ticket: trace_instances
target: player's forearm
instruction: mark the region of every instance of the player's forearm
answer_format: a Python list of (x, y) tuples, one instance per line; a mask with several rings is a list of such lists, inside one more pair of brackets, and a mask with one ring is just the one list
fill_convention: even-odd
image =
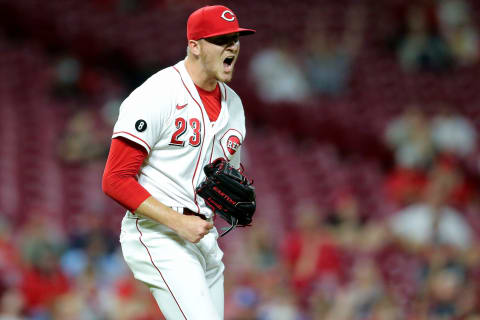
[(153, 197), (151, 196), (141, 203), (135, 211), (135, 215), (136, 214), (147, 217), (153, 220), (170, 228), (175, 231), (178, 231), (179, 220), (182, 216), (178, 212), (165, 205)]

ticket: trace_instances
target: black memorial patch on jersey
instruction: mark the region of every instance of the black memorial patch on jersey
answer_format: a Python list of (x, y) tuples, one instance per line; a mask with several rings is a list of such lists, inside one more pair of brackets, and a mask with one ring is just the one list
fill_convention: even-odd
[(138, 132), (142, 132), (146, 130), (147, 128), (147, 124), (145, 120), (139, 119), (141, 120), (136, 121), (135, 126), (135, 127)]

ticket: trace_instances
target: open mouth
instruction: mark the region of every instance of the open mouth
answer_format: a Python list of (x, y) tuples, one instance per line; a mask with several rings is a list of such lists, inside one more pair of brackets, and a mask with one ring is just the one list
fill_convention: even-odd
[(225, 58), (223, 62), (225, 67), (228, 69), (230, 69), (232, 66), (234, 60), (234, 56), (230, 56), (230, 57)]

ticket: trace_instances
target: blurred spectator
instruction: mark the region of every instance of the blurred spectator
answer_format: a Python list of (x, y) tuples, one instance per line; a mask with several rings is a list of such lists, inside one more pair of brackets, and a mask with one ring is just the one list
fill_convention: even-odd
[(344, 284), (349, 281), (351, 277), (352, 266), (359, 260), (376, 256), (379, 251), (388, 243), (389, 239), (385, 224), (383, 221), (360, 216), (361, 201), (352, 191), (347, 191), (338, 196), (334, 203), (333, 210), (325, 221), (334, 236), (335, 241), (341, 250), (341, 283)]
[(386, 186), (387, 194), (392, 201), (400, 206), (412, 203), (417, 201), (422, 191), (427, 180), (423, 171), (430, 167), (435, 158), (435, 151), (431, 134), (430, 124), (423, 111), (417, 105), (410, 105), (404, 112), (389, 122), (384, 132), (386, 145), (393, 151), (394, 161), (391, 172), (386, 176)]
[(428, 14), (428, 10), (425, 6), (414, 4), (407, 9), (406, 20), (406, 31), (400, 40), (397, 49), (398, 58), (403, 68), (408, 71), (422, 70), (431, 71), (441, 71), (450, 67), (452, 63), (451, 53), (446, 42), (438, 32), (435, 26), (429, 25)]
[[(442, 104), (440, 110), (431, 121), (427, 118), (423, 111), (417, 107), (411, 107), (405, 110), (403, 114), (389, 123), (385, 132), (385, 141), (394, 154), (394, 160), (393, 169), (387, 177), (386, 186), (389, 197), (399, 205), (410, 204), (419, 200), (419, 196), (423, 191), (428, 179), (426, 174), (438, 161), (448, 166), (456, 166), (459, 159), (464, 159), (476, 151), (477, 135), (474, 125), (466, 118), (446, 104)], [(459, 183), (452, 193), (454, 204), (464, 206), (471, 195), (471, 188), (468, 181), (462, 175), (461, 171), (457, 170)]]
[(268, 271), (276, 267), (279, 263), (277, 238), (274, 235), (279, 233), (265, 223), (268, 221), (263, 221), (258, 220), (262, 226), (258, 228), (252, 228), (247, 240), (249, 243), (248, 247), (254, 250), (249, 250), (251, 264), (255, 266), (257, 272)]
[(258, 217), (257, 220), (258, 227), (245, 229), (243, 233), (235, 234), (236, 238), (229, 243), (228, 251), (232, 251), (236, 254), (226, 257), (232, 266), (231, 272), (238, 274), (254, 275), (257, 274), (268, 278), (274, 272), (278, 271), (280, 259), (278, 249), (278, 230), (274, 230), (270, 221), (264, 217)]
[(393, 150), (395, 159), (395, 164), (402, 168), (410, 168), (421, 169), (428, 168), (431, 164), (435, 156), (435, 151), (431, 135), (431, 129), (427, 118), (422, 109), (414, 104), (405, 109), (404, 113), (391, 121), (388, 125), (385, 132), (385, 139), (388, 146)]
[(347, 89), (355, 58), (363, 41), (363, 37), (365, 21), (365, 7), (358, 5), (352, 5), (346, 13), (345, 22), (345, 29), (342, 35), (328, 30), (324, 23), (328, 18), (324, 13), (323, 9), (315, 10), (309, 19), (307, 19), (308, 24), (306, 33), (305, 66), (305, 72), (314, 93), (330, 95), (334, 96), (342, 93)]
[(59, 57), (55, 64), (53, 86), (53, 93), (56, 97), (61, 98), (79, 98), (81, 95), (81, 91), (79, 83), (83, 71), (83, 67), (81, 63), (77, 58), (72, 55), (66, 54), (60, 57)]
[(47, 308), (54, 302), (56, 298), (66, 293), (69, 289), (69, 284), (66, 276), (61, 271), (58, 261), (58, 257), (49, 246), (44, 246), (38, 248), (31, 266), (27, 268), (23, 276), (22, 283), (20, 287), (25, 299), (26, 308), (32, 316), (39, 316), (48, 314), (49, 310)]
[(440, 28), (453, 28), (460, 25), (470, 22), (470, 14), (472, 9), (468, 2), (461, 0), (441, 0), (443, 1), (438, 1), (437, 12)]
[(399, 304), (395, 303), (394, 299), (391, 296), (387, 295), (381, 297), (373, 307), (371, 313), (371, 320), (398, 320), (405, 319), (404, 311), (401, 308)]
[(445, 318), (449, 319), (455, 317), (457, 313), (455, 301), (461, 292), (460, 287), (462, 282), (459, 275), (454, 272), (446, 270), (441, 270), (432, 275), (432, 279), (429, 286), (430, 302), (428, 309), (429, 316), (442, 319)]
[(79, 277), (89, 272), (99, 279), (94, 279), (97, 286), (102, 287), (112, 285), (119, 276), (123, 276), (127, 271), (120, 255), (119, 248), (114, 246), (115, 240), (114, 236), (104, 228), (99, 227), (72, 233), (71, 245), (64, 252), (61, 258), (61, 263), (63, 271), (72, 278)]
[(297, 305), (296, 298), (294, 293), (290, 291), (288, 287), (278, 286), (274, 296), (273, 295), (262, 304), (259, 307), (257, 313), (256, 320), (286, 320), (301, 319), (301, 313)]
[(363, 226), (363, 222), (360, 216), (359, 207), (359, 202), (356, 196), (351, 191), (341, 191), (334, 200), (333, 205), (332, 212), (326, 217), (325, 222), (326, 226), (331, 226), (331, 230), (335, 236), (338, 244), (345, 248), (356, 250), (355, 246), (358, 243), (361, 232)]
[(443, 36), (446, 40), (452, 53), (456, 64), (463, 66), (468, 66), (477, 63), (479, 58), (479, 53), (480, 47), (478, 31), (471, 17), (471, 7), (465, 0), (445, 0), (439, 1), (438, 10), (440, 29)]
[(436, 114), (432, 120), (432, 138), (436, 149), (441, 153), (451, 155), (455, 158), (464, 158), (476, 150), (477, 143), (477, 134), (474, 126), (470, 120), (463, 116), (453, 107), (444, 104), (440, 109), (440, 112)]
[(467, 250), (472, 245), (473, 237), (473, 232), (470, 226), (461, 213), (449, 206), (447, 202), (458, 182), (458, 174), (450, 168), (439, 167), (433, 170), (428, 184), (426, 188), (423, 201), (416, 203), (410, 205), (396, 213), (391, 219), (390, 224), (393, 233), (400, 238), (400, 240), (415, 250), (438, 245), (452, 247), (458, 250)]
[(114, 125), (118, 118), (119, 110), (121, 103), (124, 100), (116, 96), (115, 96), (108, 98), (102, 107), (100, 111), (101, 117), (106, 126), (113, 128)]
[(25, 308), (30, 316), (44, 316), (48, 314), (50, 305), (56, 298), (65, 293), (70, 289), (70, 285), (66, 276), (61, 270), (59, 263), (59, 259), (65, 240), (63, 230), (56, 220), (51, 218), (47, 215), (47, 211), (37, 207), (37, 209), (28, 210), (27, 218), (20, 233), (22, 236), (17, 241), (23, 260), (21, 279), (19, 286), (25, 302)]
[(111, 296), (102, 296), (98, 299), (107, 299), (106, 310), (107, 310), (106, 317), (107, 319), (130, 320), (163, 320), (164, 318), (149, 291), (148, 287), (144, 284), (137, 281), (131, 276), (124, 278), (120, 278), (110, 295)]
[(364, 259), (357, 262), (353, 267), (353, 277), (349, 285), (340, 291), (335, 300), (331, 309), (325, 319), (331, 320), (342, 319), (368, 319), (372, 312), (373, 308), (377, 302), (381, 300), (384, 294), (382, 280), (373, 260)]
[(17, 245), (13, 230), (11, 225), (9, 219), (5, 218), (0, 214), (0, 293), (3, 284), (7, 286), (11, 286), (13, 287), (17, 285), (20, 279), (20, 271), (18, 267), (21, 263), (21, 256), (16, 246)]
[(428, 316), (437, 319), (455, 319), (465, 315), (466, 312), (471, 312), (473, 305), (466, 305), (464, 302), (468, 300), (471, 301), (469, 290), (464, 274), (448, 267), (444, 267), (437, 270), (433, 270), (427, 285), (428, 304), (426, 305)]
[(65, 163), (84, 164), (106, 157), (108, 150), (110, 135), (105, 134), (105, 125), (94, 112), (86, 109), (75, 112), (69, 120), (66, 126), (65, 131), (58, 145), (58, 155)]
[(103, 74), (94, 66), (84, 62), (73, 54), (66, 54), (60, 55), (54, 63), (54, 73), (52, 81), (52, 90), (53, 96), (59, 99), (76, 100), (90, 100), (104, 93), (104, 82), (107, 81), (107, 76)]
[(309, 295), (316, 286), (322, 286), (322, 283), (333, 283), (333, 287), (340, 282), (341, 274), (341, 251), (330, 231), (321, 225), (323, 212), (316, 204), (302, 204), (296, 209), (295, 216), (296, 221), (295, 228), (286, 237), (283, 243), (283, 252), (286, 266), (291, 278), (291, 282), (297, 293), (301, 297), (305, 297)]
[(51, 319), (55, 320), (66, 319), (91, 319), (95, 317), (86, 305), (84, 298), (80, 294), (80, 292), (73, 291), (62, 295), (55, 299), (55, 300), (52, 304), (51, 315)]
[[(226, 320), (251, 319), (255, 319), (256, 308), (260, 300), (258, 290), (260, 283), (253, 284), (256, 279), (252, 278), (256, 276), (254, 273), (247, 275), (253, 277), (250, 279), (243, 279), (245, 275), (240, 273), (233, 277), (225, 277), (225, 312), (224, 317)], [(259, 281), (262, 278), (258, 277)]]
[(410, 168), (403, 168), (399, 166), (393, 168), (393, 171), (388, 174), (385, 181), (386, 193), (390, 201), (393, 201), (398, 206), (405, 206), (419, 201), (428, 179), (424, 171)]
[(49, 257), (57, 259), (59, 255), (62, 251), (65, 243), (65, 231), (60, 222), (48, 211), (40, 207), (36, 207), (26, 210), (25, 219), (27, 220), (23, 221), (22, 228), (20, 232), (21, 237), (16, 239), (16, 245), (19, 249), (24, 262), (26, 266), (32, 266), (42, 262), (49, 263), (45, 257)]
[(265, 102), (271, 103), (280, 102), (301, 102), (306, 100), (310, 95), (311, 90), (302, 71), (294, 49), (289, 38), (285, 35), (277, 35), (270, 46), (267, 46), (257, 52), (250, 62), (249, 73), (257, 89), (257, 95)]
[(23, 312), (24, 302), (23, 296), (19, 290), (15, 288), (12, 288), (5, 291), (0, 297), (0, 320), (21, 320), (26, 319), (22, 315)]

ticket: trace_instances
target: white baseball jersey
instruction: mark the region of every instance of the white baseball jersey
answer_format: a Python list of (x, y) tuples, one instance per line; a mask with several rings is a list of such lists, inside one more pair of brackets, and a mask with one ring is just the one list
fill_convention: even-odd
[(195, 189), (205, 177), (202, 167), (220, 157), (226, 158), (237, 168), (240, 162), (239, 148), (245, 138), (245, 123), (243, 107), (240, 99), (236, 93), (224, 83), (220, 83), (222, 108), (217, 120), (213, 124), (209, 119), (195, 86), (184, 66), (184, 60), (174, 66), (163, 70), (154, 75), (138, 88), (122, 103), (118, 120), (114, 128), (113, 137), (123, 137), (142, 145), (150, 154), (140, 170), (139, 183), (157, 199), (169, 207), (187, 207), (208, 217), (212, 217), (212, 212), (195, 193)]
[[(210, 121), (194, 84), (181, 61), (174, 66), (164, 69), (151, 77), (131, 94), (121, 105), (119, 117), (114, 129), (113, 137), (124, 137), (141, 145), (147, 150), (148, 156), (141, 168), (138, 181), (156, 199), (180, 212), (186, 207), (211, 219), (213, 214), (201, 197), (197, 196), (195, 190), (205, 177), (203, 167), (219, 157), (227, 158), (236, 168), (240, 165), (240, 148), (245, 136), (245, 124), (243, 106), (235, 92), (223, 83), (219, 83), (221, 91), (221, 111), (215, 123)], [(184, 240), (169, 228), (147, 218), (139, 216), (127, 211), (122, 223), (120, 239), (125, 260), (136, 278), (148, 285), (166, 319), (223, 319), (223, 253), (217, 243), (218, 233), (215, 227), (196, 244)]]

